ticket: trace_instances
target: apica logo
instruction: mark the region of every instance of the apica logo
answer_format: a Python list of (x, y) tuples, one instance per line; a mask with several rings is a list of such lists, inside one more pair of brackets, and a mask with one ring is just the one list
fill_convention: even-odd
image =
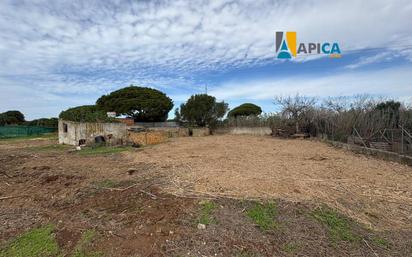
[(277, 58), (282, 59), (291, 59), (291, 58), (301, 54), (325, 54), (331, 56), (329, 57), (337, 58), (341, 57), (341, 52), (338, 43), (335, 42), (333, 43), (326, 42), (322, 43), (301, 43), (297, 44), (297, 32), (276, 32), (275, 39)]

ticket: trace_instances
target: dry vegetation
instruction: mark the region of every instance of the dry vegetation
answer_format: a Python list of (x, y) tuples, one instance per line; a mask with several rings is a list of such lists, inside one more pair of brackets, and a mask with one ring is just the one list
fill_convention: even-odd
[[(412, 187), (412, 168), (404, 165), (372, 159), (333, 148), (315, 141), (283, 140), (266, 137), (234, 136), (225, 135), (195, 138), (176, 138), (165, 143), (142, 148), (96, 149), (74, 152), (68, 147), (55, 145), (55, 139), (0, 141), (0, 256), (223, 256), (407, 256), (412, 250)], [(198, 229), (198, 222), (207, 225), (205, 229)], [(32, 247), (23, 247), (28, 241)]]

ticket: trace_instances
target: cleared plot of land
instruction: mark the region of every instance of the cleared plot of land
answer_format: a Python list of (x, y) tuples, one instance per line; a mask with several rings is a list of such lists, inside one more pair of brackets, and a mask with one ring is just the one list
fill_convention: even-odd
[[(318, 142), (281, 140), (268, 137), (226, 136), (211, 136), (202, 138), (178, 138), (163, 144), (141, 148), (123, 147), (103, 147), (73, 151), (73, 147), (57, 145), (56, 139), (0, 140), (0, 257), (108, 256), (112, 257), (135, 256), (217, 256), (221, 257), (326, 256), (354, 256), (359, 257), (408, 256), (412, 250), (411, 207), (411, 167), (372, 159), (335, 149)], [(238, 200), (232, 198), (266, 198), (261, 201)]]
[(410, 229), (412, 225), (412, 167), (367, 157), (331, 147), (319, 142), (304, 140), (285, 140), (266, 137), (238, 136), (223, 135), (198, 138), (180, 138), (168, 143), (154, 146), (136, 154), (128, 153), (138, 163), (150, 163), (157, 167), (163, 167), (172, 181), (166, 190), (175, 194), (194, 194), (228, 196), (239, 198), (280, 198), (297, 202), (310, 201), (316, 204), (327, 204), (360, 222), (376, 229)]

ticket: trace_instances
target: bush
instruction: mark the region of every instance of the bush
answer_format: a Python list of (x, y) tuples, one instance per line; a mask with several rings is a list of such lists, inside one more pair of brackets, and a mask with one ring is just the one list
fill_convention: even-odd
[(112, 118), (109, 118), (104, 110), (98, 108), (97, 106), (93, 105), (83, 105), (85, 106), (81, 106), (68, 109), (60, 113), (59, 118), (70, 121), (81, 122), (113, 122), (116, 120)]

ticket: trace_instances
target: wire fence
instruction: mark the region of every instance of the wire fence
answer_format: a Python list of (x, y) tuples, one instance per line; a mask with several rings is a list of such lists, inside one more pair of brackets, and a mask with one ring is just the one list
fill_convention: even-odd
[(35, 135), (39, 135), (43, 134), (50, 133), (57, 131), (57, 128), (52, 128), (33, 126), (0, 126), (0, 138), (5, 138), (22, 137)]

